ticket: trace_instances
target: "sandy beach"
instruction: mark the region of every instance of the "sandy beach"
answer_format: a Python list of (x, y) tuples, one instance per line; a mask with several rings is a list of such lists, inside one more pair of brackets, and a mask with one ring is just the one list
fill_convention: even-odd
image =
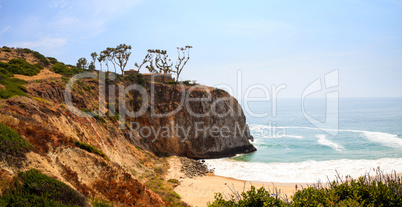
[[(254, 181), (244, 181), (210, 174), (202, 177), (188, 178), (180, 171), (181, 167), (181, 163), (178, 157), (171, 157), (169, 160), (170, 168), (166, 177), (166, 179), (176, 179), (180, 181), (180, 185), (173, 190), (181, 196), (183, 201), (195, 207), (205, 207), (207, 203), (213, 201), (215, 193), (220, 192), (227, 198), (232, 194), (232, 190), (240, 192), (246, 191), (250, 189), (251, 185), (253, 185), (257, 188), (264, 187), (271, 193), (276, 193), (282, 197), (286, 196), (290, 197), (295, 191), (295, 183), (270, 183)], [(306, 184), (297, 184), (300, 189), (301, 185), (306, 186)]]

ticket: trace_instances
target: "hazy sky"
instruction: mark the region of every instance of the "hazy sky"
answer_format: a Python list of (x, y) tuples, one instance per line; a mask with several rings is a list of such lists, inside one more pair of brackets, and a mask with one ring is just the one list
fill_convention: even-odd
[(158, 1), (108, 0), (69, 1), (65, 0), (48, 1), (42, 0), (0, 0), (0, 45), (30, 48), (69, 64), (75, 64), (78, 58), (83, 57), (90, 59), (90, 53), (123, 43), (133, 45), (132, 56), (127, 68), (132, 68), (135, 61), (141, 61), (149, 49), (166, 49), (172, 59), (176, 57), (176, 46), (192, 45), (191, 58), (182, 75), (183, 79), (196, 80), (201, 83), (213, 86), (221, 84), (229, 85), (236, 92), (238, 83), (238, 70), (241, 70), (243, 93), (250, 86), (257, 84), (266, 86), (270, 93), (272, 85), (286, 84), (286, 88), (280, 91), (278, 97), (300, 97), (304, 89), (312, 82), (335, 69), (339, 69), (339, 87), (334, 89), (339, 91), (340, 97), (402, 97), (402, 0), (386, 0), (286, 1), (273, 0), (251, 1), (186, 1), (162, 0)]

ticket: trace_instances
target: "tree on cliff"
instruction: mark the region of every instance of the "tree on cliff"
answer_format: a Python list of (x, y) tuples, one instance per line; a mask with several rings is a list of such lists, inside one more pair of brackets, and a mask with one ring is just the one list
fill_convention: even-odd
[(124, 70), (127, 64), (129, 58), (131, 54), (131, 45), (121, 44), (114, 48), (113, 49), (113, 60), (120, 68), (122, 76), (124, 74)]
[(86, 58), (82, 58), (84, 57), (80, 58), (77, 62), (77, 64), (76, 64), (79, 69), (81, 69), (85, 70), (87, 66), (88, 63), (87, 62)]
[[(149, 58), (149, 65), (145, 67), (152, 73), (156, 73), (167, 74), (171, 72), (172, 72), (172, 68), (173, 64), (169, 58), (168, 57), (167, 52), (166, 50), (162, 50), (156, 49), (158, 50), (148, 50)], [(165, 83), (165, 77), (163, 74), (162, 78), (162, 82)]]
[(103, 63), (106, 59), (105, 56), (101, 53), (100, 53), (98, 58), (97, 59), (100, 64), (101, 72), (102, 70), (102, 61)]
[(172, 68), (173, 64), (170, 59), (168, 59), (167, 51), (165, 50), (158, 50), (160, 49), (153, 50), (149, 49), (151, 50), (148, 50), (148, 59), (149, 65), (145, 67), (152, 73), (168, 73), (172, 72), (171, 66)]
[(95, 65), (97, 58), (98, 54), (96, 52), (92, 52), (94, 53), (91, 53), (92, 61), (93, 62), (91, 62), (89, 67), (91, 67), (88, 69), (92, 70), (95, 70)]
[(178, 81), (181, 73), (183, 71), (184, 67), (190, 58), (189, 55), (190, 48), (192, 48), (192, 46), (187, 46), (183, 47), (177, 47), (178, 56), (178, 60), (176, 62), (173, 69), (173, 64), (171, 60), (169, 58), (166, 50), (148, 50), (148, 53), (144, 59), (142, 64), (138, 66), (138, 63), (135, 63), (135, 65), (138, 69), (139, 70), (142, 66), (143, 65), (148, 62), (150, 64), (145, 67), (152, 73), (169, 73), (173, 72), (176, 73), (176, 81)]
[(110, 51), (106, 49), (106, 50), (101, 51), (100, 55), (99, 56), (99, 62), (103, 61), (107, 67), (107, 72), (109, 72), (109, 65), (108, 67), (109, 58), (108, 58), (110, 55)]
[(174, 71), (176, 74), (176, 82), (180, 81), (179, 80), (179, 77), (184, 67), (190, 58), (189, 55), (190, 48), (192, 48), (192, 46), (187, 46), (183, 47), (177, 47), (178, 57), (178, 59), (175, 66), (175, 71)]
[(96, 67), (95, 66), (94, 62), (90, 61), (92, 62), (88, 65), (88, 70), (93, 71), (94, 71)]
[(145, 57), (142, 63), (140, 64), (139, 65), (136, 61), (134, 65), (136, 67), (138, 72), (140, 71), (138, 70), (140, 70), (142, 66), (151, 61), (152, 61), (152, 56), (148, 53)]
[(116, 66), (114, 61), (115, 57), (115, 48), (113, 48), (107, 47), (109, 48), (105, 48), (107, 49), (103, 51), (106, 58), (110, 63), (111, 61), (113, 65), (115, 70), (115, 74), (117, 72), (116, 70)]

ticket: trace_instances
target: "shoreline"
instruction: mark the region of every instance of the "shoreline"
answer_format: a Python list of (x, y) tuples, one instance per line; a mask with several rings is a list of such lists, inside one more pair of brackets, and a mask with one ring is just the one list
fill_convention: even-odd
[[(283, 199), (289, 199), (296, 191), (318, 183), (302, 183), (292, 182), (288, 183), (278, 182), (254, 181), (242, 180), (234, 178), (216, 175), (213, 173), (208, 173), (204, 176), (198, 176), (190, 177), (186, 176), (184, 172), (181, 171), (183, 166), (181, 160), (176, 155), (168, 159), (170, 167), (165, 178), (166, 180), (173, 179), (178, 180), (180, 184), (173, 189), (178, 194), (179, 194), (182, 200), (192, 206), (197, 207), (206, 207), (208, 202), (213, 202), (214, 200), (215, 193), (222, 193), (223, 197), (226, 199), (230, 198), (234, 191), (239, 192), (248, 191), (252, 184), (257, 189), (264, 187), (270, 194), (274, 193), (279, 197)], [(401, 177), (402, 173), (396, 173), (397, 176)], [(322, 183), (325, 187), (328, 182), (324, 182)]]
[(296, 191), (295, 185), (297, 184), (298, 188), (306, 187), (309, 183), (281, 183), (273, 182), (251, 181), (246, 181), (233, 178), (216, 175), (212, 173), (208, 173), (204, 176), (193, 177), (191, 178), (186, 176), (181, 170), (182, 165), (180, 160), (177, 156), (169, 157), (169, 163), (170, 167), (165, 178), (166, 180), (175, 179), (181, 183), (173, 190), (180, 195), (183, 201), (195, 207), (206, 207), (208, 202), (212, 202), (214, 199), (215, 193), (221, 193), (227, 199), (235, 191), (239, 192), (248, 191), (252, 184), (257, 189), (263, 187), (272, 194), (273, 193), (282, 198), (290, 198)]

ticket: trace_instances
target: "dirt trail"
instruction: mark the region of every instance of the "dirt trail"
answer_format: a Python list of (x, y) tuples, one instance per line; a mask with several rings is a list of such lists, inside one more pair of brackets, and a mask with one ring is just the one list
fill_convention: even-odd
[(26, 80), (24, 81), (29, 81), (42, 80), (52, 78), (60, 78), (63, 76), (59, 74), (57, 74), (49, 70), (49, 68), (43, 68), (38, 75), (32, 76), (28, 76), (16, 74), (13, 76), (19, 79)]

